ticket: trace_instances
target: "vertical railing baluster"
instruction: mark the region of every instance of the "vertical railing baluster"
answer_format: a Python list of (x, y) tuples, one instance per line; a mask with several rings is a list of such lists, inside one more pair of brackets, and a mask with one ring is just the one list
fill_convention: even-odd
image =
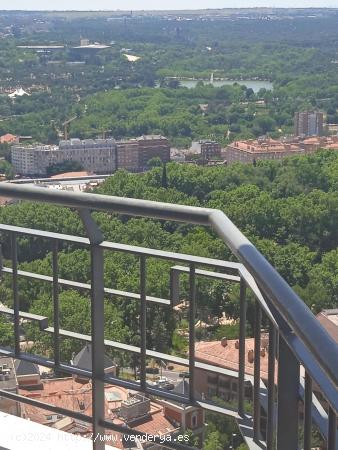
[(328, 417), (328, 435), (327, 450), (336, 450), (337, 442), (337, 438), (336, 433), (337, 435), (337, 416), (333, 409), (329, 406)]
[(52, 258), (53, 284), (53, 311), (54, 333), (54, 355), (55, 369), (58, 369), (60, 365), (60, 336), (59, 332), (60, 326), (60, 319), (59, 296), (59, 286), (58, 279), (59, 275), (58, 258), (58, 241), (54, 239), (53, 243)]
[(254, 396), (253, 400), (254, 416), (254, 440), (256, 441), (260, 440), (260, 413), (261, 409), (260, 400), (260, 362), (261, 340), (261, 322), (262, 314), (260, 304), (256, 299), (255, 306), (255, 311), (254, 334)]
[(147, 309), (146, 304), (146, 259), (145, 255), (141, 255), (140, 258), (140, 336), (141, 340), (140, 345), (140, 378), (141, 388), (145, 393), (146, 389), (146, 331), (147, 327), (146, 322)]
[(312, 380), (308, 373), (305, 373), (305, 382), (304, 405), (304, 450), (311, 450), (312, 446), (311, 445), (312, 417)]
[(268, 370), (268, 402), (267, 425), (267, 449), (272, 450), (274, 447), (275, 416), (275, 376), (276, 354), (276, 330), (274, 325), (270, 320), (269, 327), (269, 331)]
[(13, 299), (14, 321), (14, 328), (15, 350), (15, 355), (19, 357), (20, 351), (20, 316), (19, 318), (20, 310), (20, 305), (18, 291), (18, 282), (17, 284), (18, 276), (18, 266), (17, 243), (17, 236), (15, 232), (11, 232), (11, 247), (12, 269), (12, 279)]
[(104, 400), (104, 274), (103, 251), (98, 245), (91, 244), (91, 278), (92, 290), (91, 313), (92, 341), (92, 375), (93, 419), (93, 434), (96, 439), (93, 443), (94, 450), (103, 450), (105, 446), (104, 443), (104, 429), (100, 422), (105, 417)]
[(299, 363), (280, 334), (279, 333), (278, 370), (278, 419), (277, 428), (277, 450), (298, 449), (298, 433), (299, 411)]
[(103, 236), (97, 224), (92, 217), (90, 211), (86, 209), (80, 209), (78, 212), (89, 238), (90, 245), (91, 283), (91, 328), (92, 350), (92, 414), (93, 436), (93, 450), (104, 450), (105, 446), (104, 437), (105, 430), (101, 423), (105, 418), (104, 375), (105, 377), (104, 364), (104, 356), (105, 352), (104, 337), (104, 255), (103, 248), (99, 246), (103, 240)]
[(238, 385), (238, 410), (240, 415), (243, 416), (245, 413), (244, 409), (245, 387), (245, 358), (246, 356), (245, 351), (246, 329), (246, 311), (247, 307), (246, 296), (246, 286), (245, 282), (243, 278), (241, 278), (240, 287), (240, 313), (239, 346), (239, 362)]
[(193, 264), (190, 266), (189, 285), (190, 283), (189, 310), (189, 398), (192, 403), (194, 401), (195, 393), (194, 383), (195, 379), (194, 373), (195, 359), (195, 330), (196, 308), (196, 282), (195, 267)]

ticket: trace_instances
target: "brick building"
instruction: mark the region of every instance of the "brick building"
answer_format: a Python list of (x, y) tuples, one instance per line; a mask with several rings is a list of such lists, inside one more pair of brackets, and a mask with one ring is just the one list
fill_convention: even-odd
[[(200, 407), (188, 405), (170, 400), (160, 400), (164, 408), (164, 415), (173, 423), (180, 427), (183, 432), (190, 430), (198, 439), (200, 443), (203, 443), (204, 437), (205, 411)], [(184, 379), (177, 384), (172, 392), (181, 395), (189, 395), (189, 383)], [(197, 392), (196, 397), (201, 397)]]
[(290, 156), (305, 154), (305, 149), (298, 144), (300, 143), (284, 142), (268, 138), (264, 139), (241, 141), (236, 141), (226, 147), (226, 158), (228, 163), (238, 162), (253, 163), (259, 160), (278, 160)]
[(137, 137), (139, 157), (138, 166), (138, 170), (142, 171), (147, 169), (149, 160), (153, 158), (160, 158), (162, 162), (166, 163), (170, 161), (170, 145), (168, 139), (160, 135), (145, 135), (138, 138)]
[[(201, 341), (196, 343), (195, 352), (196, 361), (220, 367), (229, 370), (229, 375), (219, 374), (200, 369), (196, 369), (195, 376), (196, 390), (207, 399), (211, 399), (216, 396), (228, 402), (237, 400), (238, 386), (239, 356), (239, 340), (229, 340), (225, 338), (219, 341)], [(254, 338), (247, 338), (245, 342), (245, 350), (246, 354), (245, 361), (245, 374), (252, 377), (254, 373)], [(260, 361), (261, 379), (268, 380), (268, 340), (262, 335), (261, 344)], [(249, 381), (245, 387), (245, 399), (252, 399), (252, 385)]]

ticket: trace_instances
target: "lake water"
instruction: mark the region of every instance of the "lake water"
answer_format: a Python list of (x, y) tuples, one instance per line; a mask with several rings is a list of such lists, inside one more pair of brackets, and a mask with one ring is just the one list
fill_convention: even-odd
[[(273, 85), (270, 81), (250, 80), (216, 80), (212, 82), (205, 80), (203, 84), (211, 84), (215, 87), (220, 87), (226, 85), (233, 85), (235, 82), (241, 85), (245, 85), (248, 88), (252, 88), (256, 94), (260, 89), (264, 88), (268, 90), (273, 90)], [(180, 85), (184, 87), (190, 88), (194, 88), (197, 84), (199, 80), (180, 80)]]

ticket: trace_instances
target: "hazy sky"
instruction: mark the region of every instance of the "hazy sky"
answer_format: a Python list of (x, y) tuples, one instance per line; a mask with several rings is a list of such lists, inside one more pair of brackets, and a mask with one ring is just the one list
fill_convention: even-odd
[(158, 9), (190, 9), (213, 8), (240, 7), (255, 7), (259, 6), (272, 7), (338, 7), (338, 0), (159, 0), (77, 0), (0, 0), (0, 9), (43, 10), (49, 9), (58, 10), (68, 10), (72, 9), (81, 10), (92, 10), (105, 9), (112, 10), (121, 9), (125, 10)]

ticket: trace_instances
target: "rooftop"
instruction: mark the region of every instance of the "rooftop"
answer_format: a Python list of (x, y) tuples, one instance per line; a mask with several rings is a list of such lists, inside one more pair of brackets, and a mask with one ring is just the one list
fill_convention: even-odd
[[(195, 348), (195, 354), (196, 360), (209, 364), (224, 368), (238, 372), (239, 368), (239, 349), (237, 348), (238, 340), (227, 340), (227, 346), (222, 345), (222, 340), (216, 341), (201, 341), (196, 343)], [(246, 354), (245, 363), (245, 373), (252, 376), (254, 373), (254, 369), (253, 354), (252, 359), (248, 357), (248, 352), (254, 350), (254, 338), (247, 338), (245, 341), (245, 350)], [(261, 377), (266, 380), (268, 376), (268, 363), (267, 344), (266, 339), (262, 338), (262, 348), (265, 349), (261, 351)]]
[[(88, 383), (84, 384), (76, 381), (72, 378), (62, 378), (58, 379), (52, 379), (42, 380), (42, 388), (34, 391), (23, 389), (19, 389), (19, 394), (56, 406), (57, 406), (92, 416), (92, 384)], [(79, 434), (86, 435), (91, 432), (91, 425), (80, 424), (73, 420), (68, 420), (62, 416), (58, 416), (47, 411), (28, 404), (22, 404), (22, 413), (25, 418), (43, 425), (48, 425), (58, 429), (68, 430), (73, 426), (75, 432)], [(148, 415), (132, 421), (129, 426), (138, 431), (153, 434), (167, 434), (172, 432), (177, 428), (163, 415), (163, 407), (159, 404), (155, 402), (150, 402), (150, 411)], [(114, 423), (124, 425), (125, 421), (119, 416), (118, 410), (121, 406), (123, 401), (126, 401), (133, 393), (127, 389), (117, 386), (105, 385), (105, 414), (107, 418), (113, 419)], [(122, 442), (117, 439), (116, 446), (122, 449)], [(117, 433), (113, 433), (117, 436), (121, 436)]]
[(93, 175), (94, 174), (84, 171), (79, 171), (75, 172), (68, 172), (55, 175), (54, 175), (49, 178), (56, 179), (60, 179), (78, 177), (85, 177)]
[(12, 134), (8, 133), (0, 137), (0, 143), (11, 143), (17, 140), (18, 138), (18, 137)]
[(289, 143), (283, 143), (283, 142), (271, 139), (266, 139), (262, 140), (254, 140), (240, 141), (236, 141), (229, 145), (229, 147), (235, 148), (244, 152), (251, 153), (255, 153), (292, 152), (299, 152), (304, 150), (297, 144)]
[(110, 48), (110, 46), (102, 44), (89, 44), (87, 45), (82, 45), (73, 47), (73, 49), (93, 49), (100, 50)]
[(37, 365), (27, 361), (16, 359), (14, 365), (15, 365), (15, 369), (17, 376), (39, 374), (39, 368)]
[[(74, 366), (78, 366), (79, 368), (88, 370), (92, 371), (92, 345), (87, 343), (81, 350), (78, 354), (74, 356), (72, 363)], [(105, 355), (104, 358), (104, 365), (105, 369), (111, 368), (112, 367), (116, 367), (116, 365), (109, 357)]]

